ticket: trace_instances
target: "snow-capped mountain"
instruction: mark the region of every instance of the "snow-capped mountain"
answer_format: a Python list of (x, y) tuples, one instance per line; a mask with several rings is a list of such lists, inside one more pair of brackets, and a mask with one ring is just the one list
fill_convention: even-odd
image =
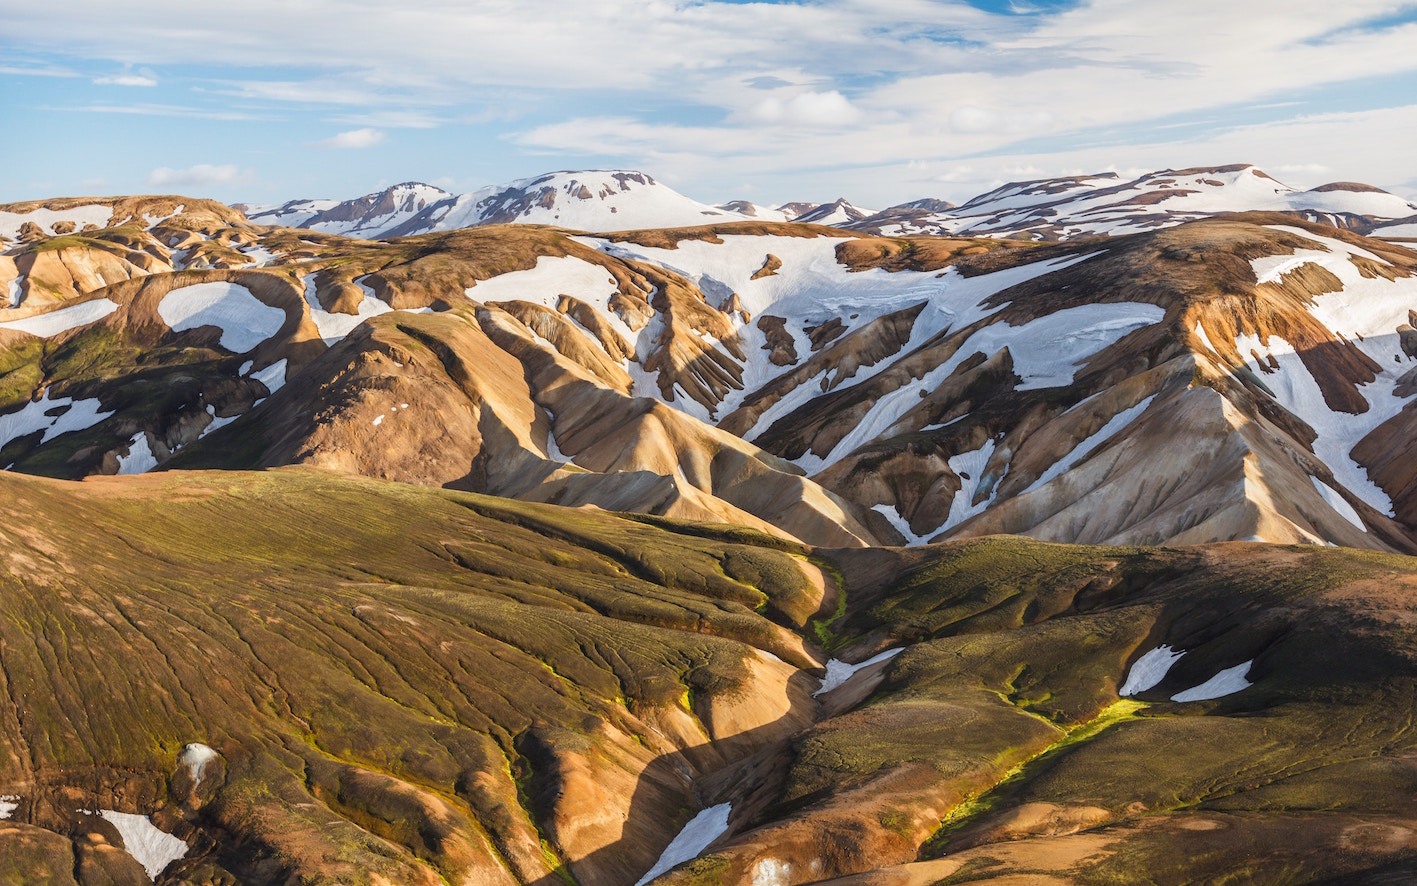
[(859, 222), (876, 214), (875, 210), (863, 209), (852, 204), (842, 197), (833, 202), (817, 206), (796, 216), (793, 220), (799, 223), (805, 223), (844, 227), (856, 222)]
[(752, 214), (703, 204), (681, 194), (641, 172), (623, 170), (558, 172), (483, 188), (458, 196), (426, 184), (406, 183), (349, 201), (295, 200), (277, 207), (245, 207), (249, 219), (255, 223), (308, 228), (328, 233), (375, 239), (508, 223), (548, 225), (595, 232), (617, 230), (688, 226), (756, 218), (771, 221), (785, 221), (783, 213), (755, 207)]
[(924, 212), (901, 212), (896, 207), (865, 219), (840, 224), (851, 229), (886, 235), (959, 235), (1063, 240), (1080, 236), (1128, 234), (1227, 212), (1274, 211), (1298, 214), (1306, 220), (1367, 231), (1379, 220), (1401, 219), (1417, 213), (1417, 205), (1370, 185), (1347, 182), (1330, 183), (1305, 191), (1294, 189), (1249, 164), (1219, 167), (1159, 171), (1126, 182), (1114, 173), (1010, 183), (953, 208)]
[(378, 238), (403, 225), (430, 207), (450, 200), (455, 196), (435, 186), (414, 182), (405, 182), (356, 199), (339, 202), (328, 200), (295, 200), (276, 207), (234, 207), (243, 210), (250, 220), (259, 224), (299, 227), (351, 237)]

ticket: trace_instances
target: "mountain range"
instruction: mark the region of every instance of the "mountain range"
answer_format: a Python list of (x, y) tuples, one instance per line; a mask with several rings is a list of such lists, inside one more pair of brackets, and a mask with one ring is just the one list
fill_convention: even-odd
[(1338, 181), (1303, 191), (1285, 185), (1251, 165), (1157, 171), (1126, 182), (1114, 173), (1010, 183), (958, 205), (928, 197), (878, 211), (857, 207), (843, 197), (829, 203), (792, 202), (773, 208), (739, 200), (710, 207), (684, 196), (646, 174), (634, 171), (557, 172), (457, 195), (413, 181), (351, 200), (294, 200), (278, 206), (236, 204), (253, 222), (306, 228), (349, 236), (385, 238), (504, 223), (544, 224), (593, 232), (687, 226), (746, 220), (811, 223), (887, 236), (954, 235), (1053, 240), (1137, 232), (1226, 212), (1272, 211), (1367, 233), (1386, 227), (1392, 236), (1417, 236), (1417, 227), (1404, 233), (1400, 225), (1417, 225), (1417, 205), (1370, 185)]
[(702, 205), (634, 171), (556, 173), (459, 196), (409, 183), (355, 200), (231, 206), (183, 196), (57, 199), (1, 206), (0, 485), (5, 486), (0, 667), (0, 881), (96, 883), (814, 883), (1303, 881), (1398, 882), (1417, 868), (1411, 593), (1417, 578), (1417, 282), (1417, 206), (1355, 183), (1293, 191), (1249, 165), (1010, 184), (956, 207), (930, 198), (873, 213), (850, 204)]

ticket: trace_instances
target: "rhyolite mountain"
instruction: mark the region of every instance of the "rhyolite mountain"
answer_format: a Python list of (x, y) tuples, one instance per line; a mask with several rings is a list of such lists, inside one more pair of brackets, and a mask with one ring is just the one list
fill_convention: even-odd
[(465, 198), (410, 184), (360, 201), (238, 209), (183, 196), (63, 199), (1, 206), (0, 509), (0, 882), (655, 884), (1298, 881), (1399, 882), (1417, 870), (1414, 602), (1417, 542), (1417, 253), (1378, 234), (1414, 213), (1355, 185), (1328, 189), (1326, 216), (1290, 193), (1256, 205), (1163, 192), (1209, 188), (1243, 196), (1268, 181), (1249, 167), (1159, 175), (1119, 196), (1098, 183), (1027, 185), (958, 207), (920, 200), (897, 219), (1006, 213), (1044, 195), (1056, 227), (938, 236), (776, 220), (817, 210), (835, 224), (850, 204), (772, 209), (691, 202), (638, 173), (562, 173)]

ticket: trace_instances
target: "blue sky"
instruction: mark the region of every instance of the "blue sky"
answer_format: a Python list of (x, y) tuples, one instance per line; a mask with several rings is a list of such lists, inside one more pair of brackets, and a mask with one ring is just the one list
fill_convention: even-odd
[(0, 202), (70, 194), (176, 192), (231, 201), (277, 202), (298, 196), (352, 197), (398, 181), (423, 180), (457, 192), (555, 169), (636, 167), (701, 200), (818, 201), (844, 196), (870, 208), (928, 195), (960, 201), (1010, 179), (1251, 161), (1294, 186), (1355, 179), (1417, 197), (1417, 2), (1064, 0), (802, 0), (788, 3), (661, 0), (476, 0), (390, 3), (367, 0), (247, 0), (241, 4), (0, 0), (0, 107), (6, 135), (0, 166)]

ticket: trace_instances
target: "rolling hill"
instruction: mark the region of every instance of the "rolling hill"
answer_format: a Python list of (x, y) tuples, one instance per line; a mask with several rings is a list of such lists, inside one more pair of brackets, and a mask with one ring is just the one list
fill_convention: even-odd
[[(1034, 182), (953, 207), (925, 200), (893, 211), (899, 228), (861, 231), (844, 203), (776, 210), (694, 203), (639, 173), (556, 174), (464, 197), (410, 184), (359, 201), (237, 208), (182, 196), (62, 199), (1, 206), (0, 509), (0, 882), (93, 884), (441, 883), (553, 885), (1048, 882), (1399, 882), (1417, 868), (1411, 615), (1417, 552), (1417, 252), (1363, 232), (1397, 200), (1352, 185), (1284, 194), (1250, 166), (1117, 181)], [(990, 220), (949, 235), (904, 232), (926, 216)]]

